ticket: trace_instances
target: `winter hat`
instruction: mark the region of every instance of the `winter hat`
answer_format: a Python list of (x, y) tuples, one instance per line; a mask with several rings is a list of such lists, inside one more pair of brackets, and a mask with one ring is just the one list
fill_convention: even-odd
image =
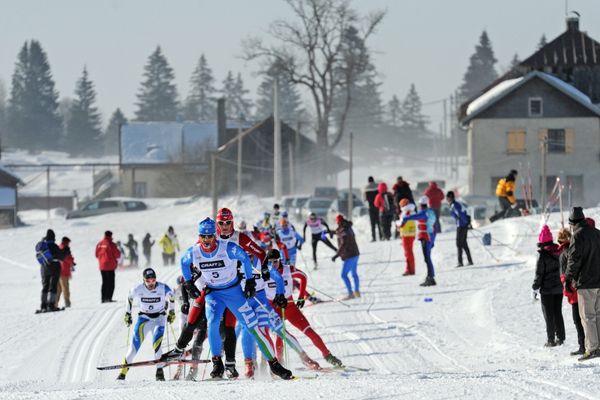
[(569, 223), (573, 225), (575, 225), (585, 219), (585, 215), (584, 215), (582, 207), (573, 207), (569, 216)]
[(401, 208), (403, 208), (409, 204), (410, 204), (410, 201), (406, 198), (404, 198), (400, 200), (399, 204)]
[(595, 221), (594, 219), (590, 217), (586, 217), (585, 219), (589, 226), (592, 226), (590, 227), (595, 228)]
[(455, 195), (453, 191), (449, 191), (446, 193), (446, 197), (449, 198), (450, 198), (454, 199), (455, 197)]
[(105, 232), (105, 237), (107, 237), (111, 238), (112, 236), (112, 232), (108, 230), (106, 231)]
[(52, 229), (48, 229), (45, 237), (47, 241), (48, 240), (54, 241), (56, 237), (54, 231)]
[(64, 236), (61, 240), (62, 243), (66, 243), (67, 244), (71, 242), (70, 238), (69, 238), (65, 236), (65, 238)]
[(340, 213), (336, 215), (336, 220), (335, 218), (336, 224), (340, 225), (344, 220), (344, 218), (343, 214)]
[(427, 196), (423, 196), (419, 198), (418, 203), (420, 205), (428, 205), (429, 201), (429, 198)]
[(560, 243), (562, 243), (570, 241), (571, 237), (571, 235), (570, 230), (566, 228), (563, 228), (559, 230), (557, 237), (557, 241)]
[(538, 243), (540, 244), (549, 243), (553, 242), (553, 239), (552, 234), (548, 226), (549, 225), (544, 224), (538, 238)]
[(415, 205), (411, 203), (407, 203), (405, 206), (401, 207), (401, 211), (404, 212), (411, 212), (415, 210)]
[(371, 175), (370, 177), (369, 175), (368, 180), (369, 183), (374, 182), (374, 179)]

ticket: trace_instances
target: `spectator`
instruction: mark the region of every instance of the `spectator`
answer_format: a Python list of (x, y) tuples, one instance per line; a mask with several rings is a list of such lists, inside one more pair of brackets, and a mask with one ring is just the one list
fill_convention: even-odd
[(421, 243), (424, 260), (427, 266), (427, 275), (425, 281), (419, 285), (421, 286), (434, 286), (437, 284), (435, 280), (435, 271), (431, 256), (431, 252), (434, 246), (436, 234), (434, 229), (435, 219), (435, 214), (432, 210), (428, 208), (429, 199), (425, 196), (422, 196), (419, 201), (420, 210), (416, 213), (404, 217), (401, 221), (402, 228), (408, 221), (417, 221), (417, 238)]
[[(578, 350), (569, 353), (574, 356), (577, 355), (583, 355), (585, 352), (585, 335), (579, 312), (577, 294), (577, 290), (571, 286), (571, 291), (563, 290), (563, 294), (566, 298), (572, 309), (572, 314), (573, 320), (577, 333), (579, 347)], [(560, 251), (559, 261), (561, 273), (560, 278), (562, 283), (564, 284), (565, 278), (565, 274), (568, 258), (568, 249), (570, 245), (571, 233), (569, 229), (564, 228), (559, 231), (557, 239), (559, 246), (559, 253)]]
[(173, 227), (169, 226), (167, 232), (159, 240), (159, 244), (162, 248), (162, 252), (163, 262), (165, 266), (170, 265), (175, 265), (175, 260), (176, 252), (180, 250), (178, 240)]
[(559, 246), (554, 243), (551, 232), (547, 225), (544, 225), (538, 239), (538, 257), (534, 281), (532, 287), (532, 296), (535, 301), (541, 293), (541, 300), (542, 310), (546, 324), (547, 341), (544, 347), (552, 347), (562, 345), (565, 339), (565, 331), (564, 322), (562, 314), (562, 301), (563, 297), (560, 276), (560, 272), (559, 257), (560, 253)]
[(470, 228), (470, 219), (465, 206), (455, 200), (455, 196), (453, 191), (448, 191), (446, 195), (446, 199), (450, 207), (451, 215), (456, 221), (457, 226), (456, 235), (456, 244), (458, 252), (458, 262), (457, 267), (464, 267), (462, 254), (464, 249), (464, 251), (467, 255), (468, 265), (473, 265), (471, 254), (468, 245), (468, 231)]
[(112, 298), (114, 292), (115, 282), (115, 272), (121, 253), (113, 241), (111, 231), (106, 231), (104, 237), (97, 245), (95, 254), (97, 259), (98, 259), (100, 272), (102, 277), (101, 296), (102, 303), (111, 302), (115, 302)]
[(154, 240), (151, 240), (151, 234), (147, 233), (144, 238), (142, 243), (143, 251), (144, 256), (146, 260), (146, 267), (150, 266), (151, 262), (151, 249), (155, 242)]
[(41, 297), (41, 307), (39, 312), (58, 311), (59, 309), (55, 306), (56, 302), (58, 282), (59, 282), (61, 269), (60, 262), (63, 257), (62, 253), (59, 248), (55, 243), (55, 234), (52, 229), (48, 229), (45, 237), (40, 242), (36, 244), (36, 257), (41, 267), (42, 286)]
[[(332, 259), (334, 263), (338, 256), (343, 260), (343, 266), (341, 276), (347, 289), (348, 295), (342, 300), (348, 300), (360, 297), (359, 282), (359, 278), (357, 272), (357, 265), (360, 253), (355, 239), (355, 235), (352, 226), (352, 222), (345, 219), (342, 214), (337, 214), (336, 219), (337, 227), (335, 232), (337, 236), (338, 244), (338, 250)], [(347, 275), (351, 274), (354, 282), (354, 292), (352, 289), (352, 285)]]
[(436, 233), (441, 233), (440, 213), (442, 202), (444, 199), (444, 194), (435, 181), (431, 181), (426, 189), (423, 194), (428, 197), (429, 201), (429, 208), (433, 209), (435, 213), (436, 217), (436, 221), (435, 228)]
[(517, 172), (516, 170), (511, 170), (509, 174), (505, 178), (501, 178), (498, 182), (496, 189), (496, 195), (498, 199), (501, 210), (499, 214), (501, 219), (502, 218), (510, 217), (512, 209), (517, 206), (515, 194), (515, 184)]
[(137, 267), (139, 258), (138, 253), (138, 243), (134, 238), (132, 234), (128, 234), (128, 240), (125, 244), (125, 247), (127, 247), (129, 254), (129, 265), (133, 267)]
[[(406, 269), (402, 276), (410, 276), (415, 274), (415, 262), (413, 250), (413, 246), (416, 235), (416, 221), (408, 221), (401, 227), (401, 223), (397, 223), (401, 238), (403, 248), (406, 260)], [(400, 201), (401, 215), (400, 221), (415, 212), (415, 205), (411, 203), (405, 198)]]
[(396, 182), (393, 186), (392, 189), (394, 196), (394, 204), (399, 204), (400, 200), (405, 198), (409, 200), (409, 202), (415, 204), (412, 192), (409, 183), (403, 180), (402, 176), (398, 176)]
[(382, 240), (383, 239), (382, 235), (381, 228), (379, 221), (379, 212), (378, 208), (374, 205), (375, 198), (378, 193), (377, 189), (377, 185), (374, 180), (374, 179), (371, 175), (368, 179), (368, 183), (364, 190), (365, 201), (366, 200), (368, 204), (370, 221), (371, 224), (372, 242), (376, 242), (376, 230), (379, 234), (379, 239)]
[(383, 236), (385, 240), (391, 240), (391, 224), (394, 217), (395, 207), (394, 199), (392, 194), (387, 191), (387, 186), (384, 182), (378, 183), (378, 193), (374, 201), (374, 205), (378, 208), (381, 228)]
[(600, 232), (588, 224), (581, 207), (573, 207), (569, 217), (569, 224), (573, 232), (568, 254), (567, 267), (565, 273), (565, 290), (570, 291), (573, 283), (577, 290), (579, 310), (585, 335), (585, 353), (577, 360), (582, 361), (595, 358), (600, 356), (599, 342), (600, 328)]
[(60, 249), (63, 255), (63, 259), (61, 262), (61, 271), (55, 306), (58, 308), (59, 301), (62, 293), (64, 299), (65, 307), (67, 308), (71, 307), (70, 292), (69, 281), (74, 270), (75, 262), (71, 252), (70, 245), (71, 240), (67, 237), (63, 237), (59, 246)]

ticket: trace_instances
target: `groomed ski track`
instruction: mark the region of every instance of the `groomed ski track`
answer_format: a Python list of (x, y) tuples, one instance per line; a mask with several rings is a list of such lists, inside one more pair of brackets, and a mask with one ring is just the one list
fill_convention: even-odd
[[(263, 399), (276, 397), (297, 399), (338, 398), (357, 400), (409, 398), (446, 399), (482, 398), (497, 399), (597, 399), (600, 362), (579, 363), (567, 354), (577, 346), (569, 306), (565, 302), (563, 311), (568, 341), (560, 348), (544, 349), (545, 332), (539, 302), (534, 304), (529, 295), (533, 273), (539, 216), (503, 221), (485, 229), (497, 240), (510, 245), (511, 249), (497, 243), (490, 247), (491, 255), (470, 235), (470, 243), (476, 266), (456, 269), (454, 234), (451, 230), (439, 236), (433, 254), (438, 287), (420, 288), (425, 271), (419, 247), (415, 244), (417, 275), (403, 278), (404, 258), (399, 241), (369, 243), (367, 239), (367, 221), (356, 221), (361, 256), (359, 267), (362, 297), (347, 302), (351, 307), (331, 302), (305, 308), (305, 314), (330, 348), (346, 365), (371, 369), (367, 371), (322, 373), (315, 379), (290, 382), (275, 381), (261, 373), (255, 381), (215, 382), (153, 382), (153, 368), (133, 368), (125, 382), (115, 382), (116, 371), (97, 372), (96, 365), (119, 362), (126, 351), (127, 328), (123, 324), (124, 299), (130, 286), (139, 280), (141, 268), (117, 272), (116, 303), (99, 304), (99, 275), (93, 254), (93, 247), (105, 229), (110, 229), (122, 238), (131, 231), (139, 239), (147, 230), (156, 237), (170, 224), (174, 225), (184, 247), (194, 241), (196, 221), (207, 213), (209, 207), (201, 202), (185, 205), (162, 204), (146, 212), (99, 217), (78, 221), (51, 221), (58, 236), (69, 235), (74, 241), (73, 250), (78, 264), (72, 284), (73, 308), (57, 313), (34, 315), (33, 310), (38, 306), (39, 280), (31, 249), (48, 226), (43, 222), (19, 229), (0, 232), (0, 271), (4, 277), (0, 284), (3, 299), (0, 309), (5, 319), (0, 335), (0, 353), (4, 361), (0, 366), (0, 399), (185, 399), (202, 396), (214, 399), (250, 398)], [(297, 265), (308, 272), (313, 286), (336, 297), (344, 295), (343, 284), (339, 278), (340, 264), (330, 262), (331, 250), (319, 249), (319, 270), (303, 264), (310, 259), (310, 248), (306, 245)], [(263, 208), (254, 198), (241, 202), (230, 201), (229, 205), (251, 223)], [(327, 365), (307, 338), (292, 329), (310, 355), (323, 365)], [(177, 268), (158, 266), (159, 280), (173, 284)], [(302, 367), (296, 355), (289, 353), (291, 370)], [(152, 357), (146, 341), (137, 359)], [(315, 376), (314, 371), (296, 370), (297, 376)], [(238, 352), (238, 369), (243, 370), (242, 355)], [(550, 222), (554, 230), (558, 225), (555, 216)], [(154, 259), (159, 260), (159, 253), (155, 248)]]

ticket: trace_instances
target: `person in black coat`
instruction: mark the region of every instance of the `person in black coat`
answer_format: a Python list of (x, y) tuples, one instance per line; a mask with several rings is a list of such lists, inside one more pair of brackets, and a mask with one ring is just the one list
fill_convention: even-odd
[(143, 254), (146, 260), (146, 266), (150, 266), (151, 262), (151, 249), (152, 247), (155, 243), (155, 241), (151, 239), (151, 234), (147, 233), (144, 238), (142, 244), (143, 250)]
[(365, 188), (364, 191), (365, 200), (367, 201), (369, 210), (370, 224), (371, 224), (372, 242), (376, 242), (376, 230), (379, 234), (379, 239), (382, 240), (382, 233), (380, 224), (379, 219), (379, 212), (378, 208), (374, 204), (374, 200), (378, 193), (377, 188), (377, 184), (371, 175), (368, 179), (368, 183)]
[(565, 339), (565, 330), (562, 309), (563, 289), (560, 277), (560, 270), (559, 257), (560, 253), (559, 246), (553, 243), (552, 235), (547, 225), (544, 225), (538, 239), (538, 254), (539, 252), (534, 281), (532, 287), (534, 301), (540, 293), (541, 299), (542, 309), (546, 324), (547, 341), (545, 347), (553, 347), (558, 345), (562, 345)]
[(63, 253), (55, 242), (56, 237), (54, 232), (52, 229), (48, 229), (46, 235), (42, 240), (46, 243), (51, 253), (51, 258), (41, 265), (42, 291), (41, 292), (41, 305), (40, 312), (55, 311), (60, 310), (55, 306), (57, 295), (58, 286), (61, 270), (61, 261), (64, 257)]

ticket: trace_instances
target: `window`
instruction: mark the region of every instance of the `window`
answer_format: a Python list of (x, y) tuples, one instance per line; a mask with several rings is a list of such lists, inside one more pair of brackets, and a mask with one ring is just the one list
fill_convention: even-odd
[(539, 98), (529, 98), (529, 116), (532, 117), (539, 117), (543, 115), (543, 104), (542, 99), (538, 97)]
[(99, 203), (97, 202), (93, 202), (88, 204), (82, 209), (85, 210), (97, 210), (99, 207)]
[(146, 182), (135, 182), (134, 185), (134, 197), (143, 198), (147, 197), (147, 186)]
[(104, 208), (118, 208), (119, 206), (119, 202), (117, 201), (101, 201), (99, 205), (99, 208), (103, 209)]
[(521, 154), (526, 152), (526, 131), (522, 129), (512, 129), (507, 132), (507, 154)]
[(566, 146), (565, 139), (565, 129), (548, 129), (548, 153), (565, 153)]

